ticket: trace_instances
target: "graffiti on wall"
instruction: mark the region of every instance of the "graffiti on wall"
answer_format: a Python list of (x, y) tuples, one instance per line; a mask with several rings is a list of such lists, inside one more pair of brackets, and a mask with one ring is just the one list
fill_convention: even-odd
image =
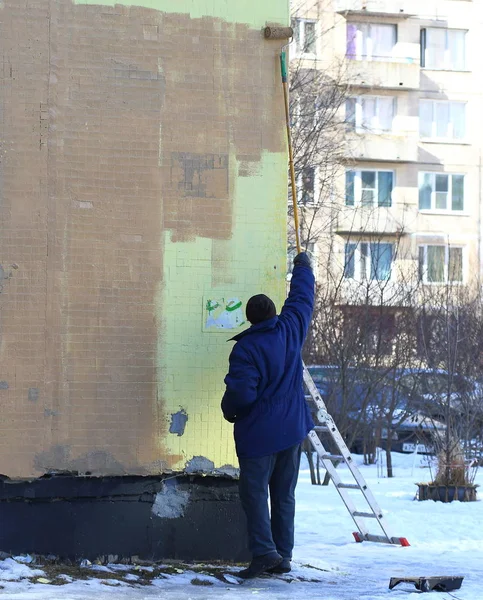
[(242, 301), (237, 297), (211, 297), (209, 296), (204, 298), (204, 330), (208, 331), (231, 330), (240, 328), (246, 323), (245, 319)]

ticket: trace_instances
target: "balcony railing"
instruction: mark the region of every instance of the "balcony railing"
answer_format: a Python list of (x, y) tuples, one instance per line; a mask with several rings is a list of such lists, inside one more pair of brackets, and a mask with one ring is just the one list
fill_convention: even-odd
[(442, 14), (442, 3), (437, 0), (424, 0), (424, 3), (419, 0), (335, 0), (336, 12), (352, 14), (366, 14), (372, 16), (387, 16), (401, 18), (407, 18), (416, 15), (444, 18)]
[(407, 132), (372, 134), (368, 132), (357, 133), (349, 132), (346, 138), (346, 155), (347, 159), (370, 161), (399, 162), (418, 162), (418, 134), (414, 131), (405, 131)]
[(404, 223), (404, 216), (400, 212), (400, 208), (395, 206), (391, 207), (363, 206), (349, 207), (343, 206), (338, 212), (334, 222), (334, 232), (347, 238), (357, 241), (361, 235), (378, 237), (383, 235), (390, 236), (400, 235), (406, 233)]
[(348, 76), (352, 85), (361, 87), (374, 88), (380, 87), (381, 88), (407, 90), (409, 89), (416, 90), (420, 88), (420, 68), (419, 61), (413, 58), (385, 57), (381, 57), (371, 61), (354, 59), (348, 57)]
[[(386, 281), (366, 281), (362, 282), (351, 279), (344, 279), (340, 291), (340, 304), (351, 305), (356, 305), (367, 304), (377, 306), (387, 306), (401, 307), (408, 306), (412, 286), (410, 282), (397, 281), (393, 274), (390, 280)], [(393, 265), (393, 271), (395, 270)]]

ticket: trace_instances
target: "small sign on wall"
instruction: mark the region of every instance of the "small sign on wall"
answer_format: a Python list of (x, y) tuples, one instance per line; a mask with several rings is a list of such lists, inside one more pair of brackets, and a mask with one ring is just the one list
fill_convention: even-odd
[(245, 312), (245, 307), (242, 301), (239, 297), (233, 296), (205, 295), (203, 298), (203, 331), (210, 332), (237, 330), (241, 329), (246, 323)]

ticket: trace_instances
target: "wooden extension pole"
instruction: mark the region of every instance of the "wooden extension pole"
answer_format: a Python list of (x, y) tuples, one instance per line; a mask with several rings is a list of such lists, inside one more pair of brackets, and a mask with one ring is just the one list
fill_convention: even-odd
[(286, 59), (286, 52), (282, 51), (280, 58), (281, 66), (282, 81), (284, 93), (284, 98), (286, 122), (286, 127), (288, 144), (290, 176), (291, 184), (295, 232), (297, 253), (301, 252), (299, 225), (299, 220), (297, 199), (296, 180), (294, 166), (292, 141), (290, 121), (289, 99), (288, 81)]

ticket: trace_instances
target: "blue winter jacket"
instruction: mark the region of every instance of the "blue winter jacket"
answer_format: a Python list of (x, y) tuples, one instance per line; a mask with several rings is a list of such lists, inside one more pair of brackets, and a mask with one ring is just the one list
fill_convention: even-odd
[(229, 371), (225, 379), (226, 389), (222, 402), (222, 410), (226, 419), (235, 423), (234, 432), (237, 455), (241, 458), (256, 458), (276, 453), (301, 442), (314, 426), (304, 395), (301, 351), (312, 315), (314, 300), (314, 278), (311, 267), (299, 264), (294, 266), (289, 295), (279, 316), (254, 325), (232, 338), (236, 343), (229, 357)]

